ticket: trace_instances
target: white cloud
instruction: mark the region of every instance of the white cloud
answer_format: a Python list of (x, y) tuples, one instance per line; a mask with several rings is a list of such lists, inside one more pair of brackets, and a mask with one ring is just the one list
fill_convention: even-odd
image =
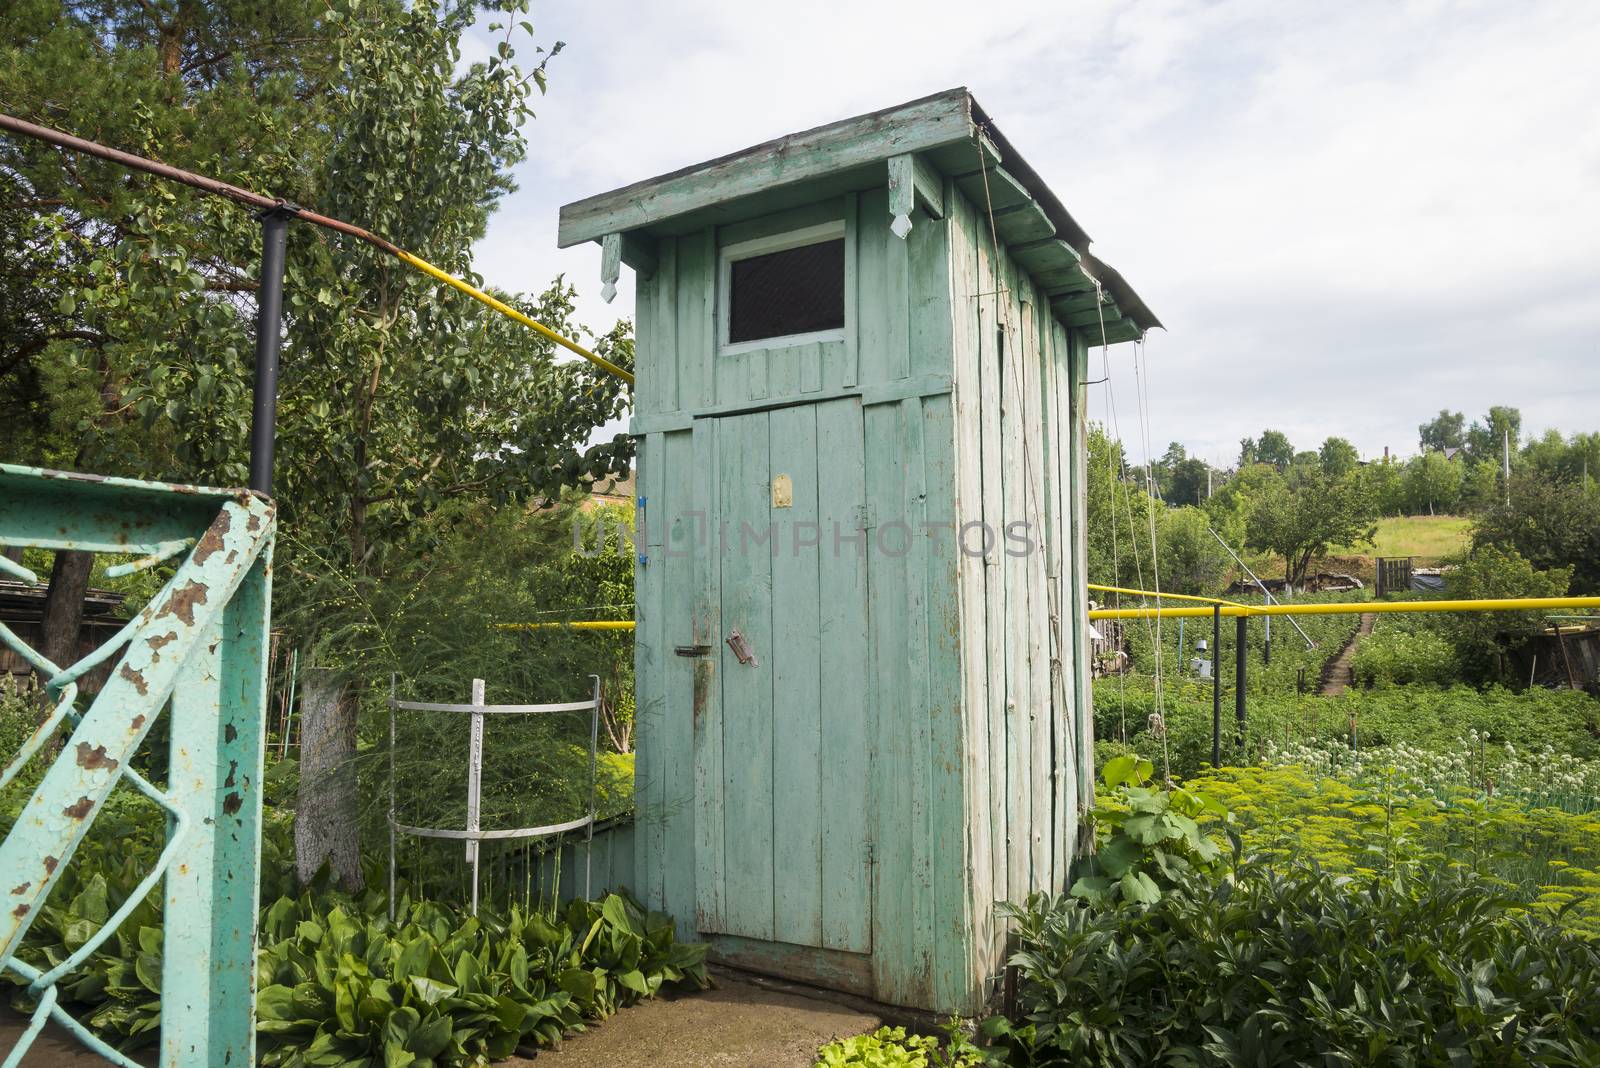
[[(1174, 438), (1215, 459), (1232, 458), (1240, 436), (1277, 425), (1303, 448), (1340, 433), (1368, 453), (1415, 448), (1415, 425), (1443, 405), (1477, 414), (1495, 402), (1521, 406), (1527, 425), (1593, 430), (1600, 394), (1600, 208), (1600, 6), (1589, 1), (1284, 3), (1273, 0), (1156, 0), (1140, 3), (816, 3), (804, 6), (686, 0), (674, 3), (552, 4), (535, 13), (541, 42), (567, 41), (529, 134), (532, 156), (478, 251), (478, 266), (496, 285), (532, 291), (563, 271), (580, 287), (583, 314), (599, 329), (632, 310), (630, 284), (610, 309), (598, 302), (598, 250), (553, 247), (559, 204), (806, 127), (965, 83), (1170, 329), (1151, 338), (1150, 436), (1157, 451)], [(1136, 456), (1131, 361), (1126, 346), (1112, 350), (1124, 431)]]

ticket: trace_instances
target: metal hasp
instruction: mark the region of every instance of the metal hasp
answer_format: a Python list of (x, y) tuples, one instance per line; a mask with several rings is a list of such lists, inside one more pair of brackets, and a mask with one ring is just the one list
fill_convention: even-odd
[[(184, 919), (164, 925), (160, 1064), (167, 1066), (250, 1065), (254, 1060), (254, 975), (272, 545), (275, 529), (273, 503), (249, 491), (198, 488), (0, 465), (0, 545), (136, 555), (128, 570), (152, 566), (193, 545), (171, 578), (115, 636), (69, 667), (52, 664), (0, 623), (0, 639), (35, 667), (54, 706), (0, 776), (3, 786), (67, 723), (73, 729), (0, 848), (4, 898), (0, 903), (0, 965), (26, 978), (39, 1002), (28, 1028), (5, 1064), (18, 1064), (49, 1016), (87, 1047), (115, 1065), (136, 1064), (95, 1037), (56, 1005), (56, 980), (91, 956), (163, 877), (165, 915)], [(45, 973), (16, 957), (18, 947), (116, 783), (124, 780), (168, 813), (166, 846), (143, 881), (90, 940)], [(163, 792), (128, 765), (170, 699), (169, 784)], [(113, 656), (118, 664), (85, 710), (79, 710), (79, 678)]]
[[(581, 829), (586, 830), (586, 839), (592, 841), (597, 805), (597, 751), (600, 699), (600, 676), (592, 675), (592, 699), (580, 702), (519, 705), (490, 705), (485, 703), (485, 681), (473, 679), (471, 701), (467, 704), (397, 701), (391, 676), (389, 735), (390, 740), (388, 821), (390, 826), (389, 890), (390, 915), (393, 919), (396, 884), (395, 832), (426, 838), (464, 840), (465, 858), (472, 871), (471, 909), (476, 916), (479, 902), (479, 843), (488, 840), (505, 840), (547, 837)], [(481, 830), (480, 814), (484, 716), (498, 714), (514, 715), (582, 712), (591, 712), (589, 757), (590, 792), (586, 815), (557, 824), (511, 829)], [(403, 824), (396, 821), (396, 789), (393, 752), (396, 741), (395, 710), (465, 713), (471, 716), (467, 779), (467, 812), (465, 829), (437, 828)], [(589, 897), (592, 848), (586, 858), (584, 895)]]

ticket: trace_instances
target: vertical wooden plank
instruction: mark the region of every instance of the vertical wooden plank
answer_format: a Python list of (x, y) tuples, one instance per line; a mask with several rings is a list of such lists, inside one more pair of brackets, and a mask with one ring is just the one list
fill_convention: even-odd
[(818, 440), (815, 407), (809, 405), (775, 409), (769, 416), (771, 479), (789, 481), (792, 502), (786, 507), (771, 507), (775, 553), (772, 559), (772, 660), (773, 784), (776, 800), (774, 827), (775, 912), (773, 933), (779, 941), (808, 946), (822, 946), (822, 779), (825, 767), (820, 715), (820, 673), (828, 667), (821, 650), (817, 522), (818, 510)]
[(693, 642), (693, 611), (696, 593), (694, 567), (696, 525), (692, 514), (694, 466), (692, 432), (681, 430), (665, 434), (660, 499), (652, 502), (657, 522), (665, 528), (663, 542), (652, 563), (662, 573), (661, 656), (665, 699), (661, 719), (661, 760), (656, 770), (663, 782), (665, 841), (663, 860), (663, 900), (666, 913), (685, 920), (695, 912), (695, 879), (694, 674), (696, 661), (673, 655), (673, 646)]
[[(675, 338), (662, 338), (656, 328), (656, 308), (663, 298), (662, 293), (671, 291), (671, 282), (666, 273), (658, 269), (649, 279), (638, 278), (636, 284), (635, 331), (635, 363), (634, 408), (636, 414), (653, 414), (652, 392), (656, 379), (655, 366), (662, 355), (674, 356)], [(670, 244), (670, 239), (662, 242), (663, 249)]]
[(909, 259), (908, 275), (910, 345), (908, 355), (908, 372), (918, 374), (951, 374), (953, 351), (951, 295), (950, 228), (948, 220), (929, 219), (918, 211), (914, 228), (904, 242)]
[(697, 930), (718, 931), (725, 929), (722, 702), (717, 650), (721, 647), (721, 557), (718, 532), (719, 422), (713, 419), (696, 419), (693, 430), (695, 520), (699, 523), (696, 546), (694, 643), (708, 646), (710, 654), (695, 658), (693, 695), (695, 799), (695, 881)]
[(822, 892), (823, 944), (830, 948), (866, 953), (872, 946), (872, 907), (868, 831), (871, 824), (868, 797), (875, 774), (871, 758), (873, 739), (869, 731), (875, 702), (869, 702), (867, 609), (868, 569), (864, 510), (866, 500), (863, 413), (858, 399), (841, 399), (816, 405), (817, 439), (827, 447), (818, 460), (819, 587), (819, 629), (826, 658), (822, 667), (819, 693), (825, 754), (822, 777)]
[(676, 331), (677, 409), (695, 410), (704, 405), (706, 362), (707, 351), (712, 344), (703, 307), (710, 298), (706, 284), (712, 276), (705, 263), (709, 248), (696, 234), (661, 242), (672, 245), (675, 253), (671, 261), (658, 260), (658, 273), (669, 268), (673, 271), (675, 299), (673, 305)]
[(879, 365), (877, 381), (894, 380), (909, 376), (911, 359), (909, 337), (911, 326), (910, 305), (910, 250), (908, 241), (897, 238), (879, 218), (876, 227), (882, 235), (881, 241), (885, 260), (885, 319), (887, 339), (884, 362)]
[(1074, 600), (1072, 619), (1077, 638), (1074, 644), (1074, 667), (1078, 744), (1078, 789), (1080, 818), (1094, 803), (1093, 724), (1092, 690), (1089, 673), (1089, 647), (1086, 580), (1088, 575), (1086, 555), (1087, 533), (1086, 488), (1087, 484), (1087, 347), (1080, 333), (1074, 332), (1072, 336), (1071, 426), (1074, 476), (1078, 490), (1074, 495), (1072, 521), (1078, 535), (1074, 540), (1074, 572), (1071, 583)]
[(924, 475), (925, 612), (927, 621), (928, 715), (930, 723), (931, 817), (931, 863), (935, 904), (935, 967), (932, 993), (936, 1004), (976, 1008), (970, 962), (974, 955), (972, 913), (965, 888), (970, 865), (967, 847), (964, 784), (966, 744), (963, 716), (957, 550), (954, 540), (956, 472), (954, 411), (950, 394), (925, 397), (922, 403)]
[[(819, 343), (805, 347), (801, 352), (799, 368), (800, 381), (799, 390), (803, 393), (819, 392), (822, 387), (825, 355), (825, 346)], [(835, 344), (829, 344), (826, 348), (831, 350), (840, 347)]]
[[(855, 363), (856, 377), (845, 385), (881, 382), (887, 379), (888, 316), (886, 241), (900, 242), (889, 234), (883, 214), (886, 197), (884, 190), (871, 190), (861, 194), (858, 203), (855, 281), (857, 319), (857, 357)], [(846, 372), (851, 371), (847, 360)]]
[(1046, 426), (1047, 530), (1049, 549), (1046, 559), (1046, 581), (1049, 611), (1049, 696), (1051, 743), (1051, 891), (1063, 890), (1070, 856), (1064, 851), (1062, 834), (1066, 819), (1066, 787), (1071, 780), (1067, 757), (1069, 749), (1066, 727), (1072, 716), (1063, 686), (1068, 657), (1062, 627), (1067, 612), (1061, 578), (1067, 527), (1063, 519), (1064, 475), (1062, 460), (1069, 452), (1062, 439), (1062, 413), (1060, 407), (1060, 378), (1053, 317), (1045, 307), (1039, 315), (1041, 377)]
[(663, 657), (664, 635), (664, 571), (659, 558), (665, 523), (658, 521), (664, 488), (664, 434), (646, 434), (639, 460), (639, 488), (644, 526), (635, 562), (636, 618), (635, 641), (636, 681), (636, 721), (639, 740), (635, 769), (635, 802), (642, 840), (639, 889), (643, 902), (655, 910), (664, 908), (663, 878), (667, 845), (665, 832), (666, 812), (664, 749), (667, 703)]
[(1087, 578), (1077, 574), (1075, 545), (1085, 532), (1076, 527), (1075, 497), (1083, 491), (1073, 466), (1070, 346), (1067, 332), (1053, 317), (1049, 323), (1052, 356), (1053, 436), (1058, 483), (1056, 603), (1058, 614), (1056, 628), (1057, 656), (1056, 699), (1060, 705), (1062, 749), (1058, 761), (1061, 776), (1057, 790), (1060, 812), (1057, 829), (1058, 874), (1063, 890), (1070, 885), (1076, 842), (1078, 782), (1077, 752), (1078, 748), (1077, 653), (1081, 625), (1076, 616), (1076, 590)]
[(1027, 486), (1025, 504), (1031, 547), (1025, 559), (1028, 587), (1028, 713), (1030, 765), (1030, 821), (1031, 889), (1049, 888), (1053, 855), (1051, 823), (1051, 758), (1046, 576), (1044, 538), (1046, 534), (1044, 466), (1047, 446), (1041, 402), (1037, 322), (1031, 280), (1018, 269), (1014, 275), (1018, 301), (1019, 349), (1017, 353), (1018, 384), (1023, 400), (1023, 438)]
[(792, 398), (800, 392), (800, 362), (814, 358), (817, 343), (804, 345), (784, 347), (772, 350), (769, 367), (769, 380), (771, 395), (779, 399)]
[(982, 435), (977, 270), (971, 208), (949, 180), (944, 201), (949, 206), (953, 309), (953, 388), (956, 464), (956, 562), (960, 595), (960, 656), (965, 743), (963, 749), (967, 822), (972, 936), (977, 955), (975, 981), (983, 979), (995, 957), (993, 922), (993, 858), (991, 836), (995, 831), (991, 810), (988, 735), (988, 628), (986, 622), (986, 562), (984, 557)]
[(773, 938), (774, 877), (772, 844), (774, 824), (772, 706), (772, 630), (768, 428), (767, 413), (725, 418), (719, 431), (719, 502), (730, 529), (722, 558), (723, 639), (739, 631), (754, 654), (754, 661), (742, 664), (725, 642), (720, 647), (723, 688), (723, 745), (725, 896), (726, 933), (768, 940)]
[[(985, 559), (988, 752), (991, 793), (988, 805), (991, 824), (992, 887), (995, 900), (1013, 900), (1010, 877), (1010, 799), (1007, 691), (1010, 630), (1006, 624), (1006, 557), (1004, 546), (1006, 464), (1004, 456), (1001, 409), (1002, 374), (996, 275), (992, 250), (980, 213), (972, 212), (977, 291), (978, 359), (982, 485), (982, 517), (994, 547)], [(1005, 932), (997, 927), (995, 936), (1001, 940)]]
[(898, 405), (886, 404), (865, 407), (866, 492), (874, 512), (868, 570), (871, 702), (875, 733), (871, 801), (873, 824), (873, 956), (876, 997), (891, 1003), (909, 1003), (915, 991), (910, 968), (914, 952), (914, 901), (912, 863), (911, 780), (914, 774), (908, 731), (906, 582), (903, 518), (896, 514), (904, 498), (904, 458)]
[(859, 362), (860, 334), (863, 315), (870, 313), (861, 300), (861, 271), (859, 247), (862, 237), (859, 224), (860, 217), (858, 195), (853, 192), (845, 194), (843, 213), (846, 232), (845, 251), (845, 283), (846, 319), (843, 369), (839, 383), (841, 387), (855, 386), (859, 379)]
[(653, 412), (677, 411), (680, 407), (679, 394), (680, 367), (686, 358), (693, 359), (693, 354), (685, 351), (684, 342), (691, 340), (680, 334), (678, 308), (683, 298), (695, 296), (695, 284), (683, 285), (678, 269), (678, 242), (674, 240), (662, 241), (658, 255), (657, 288), (658, 299), (655, 303), (653, 329), (661, 341), (653, 362), (656, 381), (652, 394)]
[[(903, 609), (906, 620), (904, 640), (905, 676), (904, 721), (900, 736), (909, 743), (909, 832), (912, 938), (911, 973), (904, 979), (913, 991), (925, 999), (932, 991), (937, 932), (932, 868), (933, 808), (932, 796), (933, 760), (929, 675), (929, 631), (927, 575), (929, 565), (928, 534), (926, 527), (922, 398), (907, 398), (899, 403), (898, 427), (904, 477), (899, 513), (908, 533), (909, 552), (900, 561), (905, 576)], [(897, 547), (900, 535), (894, 534), (890, 544)]]
[(774, 350), (758, 349), (745, 353), (747, 379), (748, 399), (754, 401), (765, 399), (770, 395), (769, 374), (769, 364)]
[(1000, 362), (1002, 451), (1005, 475), (1004, 496), (1004, 532), (1006, 654), (1008, 891), (1017, 900), (1031, 888), (1031, 760), (1029, 632), (1028, 561), (1017, 538), (1027, 520), (1026, 418), (1018, 352), (1020, 341), (1014, 295), (1015, 279), (1003, 254), (996, 257), (995, 267), (1001, 314)]

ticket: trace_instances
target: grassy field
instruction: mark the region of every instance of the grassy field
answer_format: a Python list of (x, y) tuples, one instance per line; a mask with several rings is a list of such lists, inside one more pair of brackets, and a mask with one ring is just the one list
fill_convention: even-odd
[(1418, 564), (1432, 564), (1461, 551), (1466, 546), (1470, 533), (1471, 519), (1454, 516), (1407, 516), (1383, 518), (1378, 523), (1374, 546), (1357, 546), (1334, 549), (1334, 554), (1375, 557), (1416, 557)]

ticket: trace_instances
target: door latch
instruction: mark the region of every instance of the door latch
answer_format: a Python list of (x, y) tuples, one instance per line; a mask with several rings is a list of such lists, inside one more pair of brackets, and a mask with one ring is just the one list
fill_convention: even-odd
[(747, 641), (738, 629), (733, 629), (725, 642), (741, 664), (747, 666), (759, 666), (757, 658)]

